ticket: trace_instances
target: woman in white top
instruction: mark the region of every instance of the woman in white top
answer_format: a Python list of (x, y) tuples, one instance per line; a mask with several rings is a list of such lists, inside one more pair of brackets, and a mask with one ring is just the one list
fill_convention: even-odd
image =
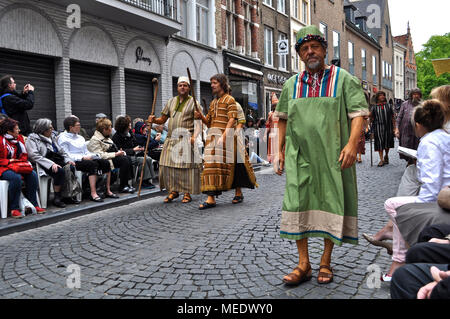
[(450, 185), (450, 134), (443, 129), (444, 119), (444, 107), (439, 100), (434, 99), (426, 101), (421, 107), (418, 107), (414, 115), (416, 135), (421, 139), (417, 151), (417, 164), (418, 178), (421, 183), (420, 191), (418, 196), (396, 197), (388, 199), (385, 203), (385, 208), (389, 216), (393, 223), (393, 253), (392, 258), (393, 262), (388, 273), (382, 277), (383, 281), (390, 281), (391, 277), (395, 270), (404, 265), (407, 250), (407, 246), (400, 232), (395, 219), (397, 215), (396, 209), (404, 204), (413, 203), (423, 203), (436, 202), (440, 190)]
[(72, 115), (65, 119), (64, 122), (65, 131), (58, 136), (58, 142), (74, 163), (77, 170), (88, 173), (91, 195), (91, 200), (97, 202), (103, 202), (103, 199), (96, 193), (96, 187), (97, 173), (100, 171), (107, 176), (105, 197), (114, 198), (120, 198), (117, 194), (112, 193), (110, 189), (111, 171), (110, 163), (107, 160), (101, 159), (99, 155), (91, 152), (87, 148), (85, 140), (79, 133), (81, 128), (80, 121), (77, 117)]

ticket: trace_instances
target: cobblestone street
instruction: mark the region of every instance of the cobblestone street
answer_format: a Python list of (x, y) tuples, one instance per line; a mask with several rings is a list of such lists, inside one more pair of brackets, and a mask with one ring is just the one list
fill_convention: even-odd
[[(367, 143), (367, 153), (362, 164), (357, 164), (359, 196), (359, 246), (345, 244), (334, 249), (332, 263), (335, 281), (328, 285), (319, 285), (316, 280), (324, 239), (310, 239), (309, 243), (313, 274), (313, 280), (294, 288), (285, 287), (280, 279), (295, 267), (297, 262), (295, 242), (280, 239), (278, 232), (285, 178), (275, 175), (269, 167), (257, 173), (258, 189), (244, 190), (245, 202), (240, 205), (231, 205), (232, 191), (219, 197), (215, 209), (201, 211), (196, 208), (206, 196), (195, 196), (190, 204), (181, 204), (180, 198), (171, 204), (162, 204), (162, 196), (136, 202), (127, 206), (114, 208), (47, 226), (6, 236), (0, 238), (0, 297), (5, 298), (235, 298), (307, 298), (312, 299), (389, 298), (389, 283), (382, 283), (380, 288), (368, 288), (367, 279), (370, 274), (366, 268), (375, 263), (383, 273), (389, 269), (390, 257), (386, 252), (368, 244), (360, 235), (365, 232), (373, 234), (388, 220), (383, 205), (386, 199), (395, 195), (405, 165), (395, 150), (391, 150), (390, 164), (381, 168), (377, 167), (378, 155), (373, 153), (374, 166), (370, 167), (370, 151)], [(66, 287), (69, 274), (67, 267), (73, 264), (80, 266), (81, 284), (79, 290)]]

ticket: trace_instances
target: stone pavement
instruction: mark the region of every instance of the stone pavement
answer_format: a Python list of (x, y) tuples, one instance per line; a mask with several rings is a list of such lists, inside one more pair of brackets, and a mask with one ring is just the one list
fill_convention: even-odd
[[(280, 239), (278, 232), (285, 178), (277, 176), (269, 168), (258, 172), (257, 179), (260, 187), (254, 190), (244, 190), (244, 204), (231, 205), (233, 194), (229, 192), (218, 198), (218, 206), (214, 209), (201, 211), (196, 208), (205, 197), (198, 194), (190, 204), (181, 204), (180, 199), (170, 204), (163, 204), (161, 196), (131, 203), (123, 207), (116, 207), (42, 227), (0, 237), (0, 298), (284, 298), (335, 299), (366, 298), (389, 299), (389, 283), (381, 283), (380, 288), (368, 288), (367, 280), (371, 274), (367, 269), (370, 264), (384, 272), (389, 268), (390, 258), (385, 251), (369, 245), (361, 236), (358, 246), (345, 244), (333, 250), (334, 283), (320, 286), (316, 280), (323, 239), (310, 239), (310, 254), (313, 270), (313, 280), (294, 288), (285, 287), (280, 279), (292, 270), (297, 262), (295, 242)], [(396, 152), (391, 150), (391, 164), (381, 168), (376, 167), (377, 160), (374, 153), (374, 167), (370, 166), (370, 153), (364, 157), (362, 165), (357, 163), (359, 195), (359, 233), (375, 233), (388, 220), (383, 208), (384, 199), (395, 195), (406, 162), (399, 160)], [(68, 288), (77, 283), (73, 265), (80, 270), (80, 288)]]

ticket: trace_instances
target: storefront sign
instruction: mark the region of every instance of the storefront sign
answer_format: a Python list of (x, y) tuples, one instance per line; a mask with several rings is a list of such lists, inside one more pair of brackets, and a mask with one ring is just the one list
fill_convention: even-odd
[(144, 51), (141, 47), (137, 47), (136, 52), (136, 63), (138, 63), (140, 61), (144, 61), (149, 63), (150, 66), (152, 62), (152, 60), (150, 58), (146, 57), (143, 56), (144, 52)]
[(283, 85), (287, 80), (287, 78), (286, 77), (274, 74), (270, 74), (270, 72), (267, 76), (268, 81), (272, 83), (279, 84)]

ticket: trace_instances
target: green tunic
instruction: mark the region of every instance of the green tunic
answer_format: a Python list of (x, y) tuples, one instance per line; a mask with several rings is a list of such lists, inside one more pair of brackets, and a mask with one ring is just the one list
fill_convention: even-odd
[(357, 203), (356, 170), (354, 166), (342, 171), (340, 167), (339, 156), (349, 139), (351, 123), (351, 119), (359, 116), (368, 115), (368, 106), (359, 80), (340, 68), (331, 65), (325, 72), (319, 90), (319, 97), (309, 97), (308, 73), (306, 72), (291, 77), (285, 84), (274, 115), (287, 120), (285, 164), (286, 176), (286, 188), (283, 203), (280, 233), (281, 238), (297, 240), (309, 237), (325, 237), (340, 245), (344, 242), (354, 244), (358, 244)]

